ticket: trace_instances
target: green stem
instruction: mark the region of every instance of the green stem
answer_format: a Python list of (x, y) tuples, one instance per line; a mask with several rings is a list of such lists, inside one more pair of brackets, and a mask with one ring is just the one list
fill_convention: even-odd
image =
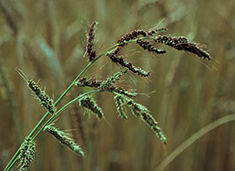
[(235, 121), (235, 114), (229, 114), (231, 115), (227, 115), (215, 121), (214, 121), (206, 126), (202, 128), (182, 143), (172, 152), (161, 162), (155, 170), (156, 171), (162, 171), (178, 156), (187, 148), (200, 138), (211, 131), (220, 126), (229, 122), (234, 121)]

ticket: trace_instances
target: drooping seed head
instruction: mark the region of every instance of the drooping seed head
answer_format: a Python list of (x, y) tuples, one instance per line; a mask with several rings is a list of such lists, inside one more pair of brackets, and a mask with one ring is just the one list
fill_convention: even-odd
[(116, 107), (118, 112), (121, 117), (122, 118), (126, 120), (128, 119), (128, 118), (124, 110), (125, 101), (123, 97), (122, 96), (117, 94), (114, 98), (115, 100)]
[(89, 96), (86, 96), (80, 99), (79, 100), (80, 106), (85, 108), (91, 111), (96, 114), (97, 117), (101, 119), (104, 117), (103, 111), (102, 110), (97, 104), (93, 98)]
[(144, 106), (135, 102), (134, 100), (127, 98), (124, 99), (127, 101), (127, 104), (131, 110), (134, 115), (142, 119), (154, 132), (159, 138), (162, 142), (162, 143), (166, 144), (166, 138), (161, 129), (158, 125), (158, 123), (153, 117), (150, 113), (150, 111)]
[(45, 131), (49, 133), (54, 136), (57, 140), (64, 145), (77, 154), (79, 154), (83, 156), (84, 156), (84, 153), (80, 146), (76, 144), (74, 140), (67, 135), (67, 134), (60, 130), (55, 127), (52, 124), (47, 126), (44, 128), (44, 132)]
[(206, 59), (211, 60), (211, 56), (204, 50), (198, 47), (196, 43), (190, 42), (184, 37), (172, 37), (164, 35), (156, 37), (155, 41), (158, 43), (161, 43), (169, 46), (174, 48), (178, 50), (182, 50), (187, 51), (191, 53), (195, 54), (200, 57)]

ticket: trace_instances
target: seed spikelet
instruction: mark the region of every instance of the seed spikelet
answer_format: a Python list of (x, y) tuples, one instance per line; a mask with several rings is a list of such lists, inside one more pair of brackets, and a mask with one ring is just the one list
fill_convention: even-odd
[(19, 160), (18, 169), (21, 171), (27, 171), (29, 167), (31, 162), (32, 162), (34, 158), (35, 150), (36, 146), (34, 141), (32, 141), (32, 139), (28, 137), (26, 137), (20, 148), (20, 152), (18, 157), (20, 161)]
[(51, 113), (49, 114), (54, 114), (56, 110), (55, 107), (55, 106), (52, 99), (44, 92), (46, 91), (41, 90), (41, 88), (32, 80), (30, 80), (26, 83), (28, 83), (28, 87), (32, 90), (39, 100), (42, 105)]
[(101, 119), (104, 118), (104, 115), (102, 110), (97, 104), (92, 97), (88, 96), (86, 96), (80, 99), (79, 100), (80, 106), (81, 106), (88, 109), (96, 114), (97, 117)]
[(60, 130), (55, 127), (52, 124), (47, 126), (44, 128), (44, 132), (45, 131), (49, 133), (54, 136), (54, 137), (60, 141), (60, 143), (64, 144), (66, 146), (71, 150), (77, 154), (79, 154), (83, 156), (84, 156), (84, 152), (83, 151), (80, 147), (80, 146), (76, 144), (74, 140), (67, 135), (67, 134)]

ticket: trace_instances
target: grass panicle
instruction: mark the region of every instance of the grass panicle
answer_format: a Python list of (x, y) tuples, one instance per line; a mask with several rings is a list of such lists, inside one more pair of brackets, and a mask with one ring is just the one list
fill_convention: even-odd
[(44, 92), (46, 91), (41, 90), (41, 89), (33, 80), (29, 80), (28, 83), (28, 87), (32, 90), (39, 100), (42, 105), (48, 110), (50, 114), (54, 114), (56, 110), (53, 100)]
[(183, 37), (174, 37), (163, 35), (159, 36), (155, 39), (155, 42), (164, 44), (174, 48), (178, 50), (182, 50), (187, 51), (205, 59), (211, 60), (211, 56), (204, 50), (198, 47), (196, 43), (192, 42), (189, 42), (187, 38)]
[(31, 162), (33, 161), (36, 147), (36, 145), (34, 141), (32, 141), (32, 139), (28, 137), (26, 137), (20, 148), (20, 153), (18, 157), (19, 161), (18, 168), (18, 170), (23, 171), (27, 171)]
[(53, 126), (52, 124), (49, 125), (44, 128), (44, 131), (50, 133), (52, 135), (61, 143), (68, 147), (68, 148), (77, 154), (79, 154), (83, 156), (84, 156), (84, 153), (80, 146), (76, 144), (74, 140), (67, 135), (67, 134)]
[(125, 119), (126, 121), (128, 118), (128, 117), (125, 112), (124, 109), (125, 101), (123, 97), (120, 95), (118, 94), (114, 97), (117, 110), (121, 118)]
[[(118, 63), (123, 66), (126, 67), (132, 71), (134, 71), (134, 68), (132, 64), (125, 61), (123, 57), (118, 55), (119, 52), (121, 48), (122, 47), (128, 44), (129, 41), (137, 39), (136, 42), (139, 46), (148, 51), (157, 54), (162, 54), (167, 52), (164, 50), (160, 50), (156, 48), (148, 41), (142, 40), (145, 39), (154, 40), (155, 42), (164, 44), (169, 46), (178, 50), (182, 50), (195, 54), (200, 57), (206, 59), (211, 60), (211, 57), (208, 52), (207, 52), (201, 48), (195, 43), (193, 42), (189, 42), (187, 38), (183, 37), (173, 37), (165, 35), (159, 35), (159, 33), (168, 31), (167, 30), (167, 28), (159, 28), (148, 31), (142, 30), (135, 30), (129, 33), (126, 34), (116, 42), (120, 44), (118, 46), (112, 53), (108, 53), (107, 55), (113, 62)], [(141, 72), (135, 71), (135, 73), (139, 73), (139, 75), (142, 75)]]
[(94, 45), (94, 41), (95, 37), (94, 32), (95, 34), (95, 28), (98, 23), (97, 21), (94, 21), (91, 25), (89, 29), (89, 31), (87, 36), (87, 40), (86, 51), (89, 57), (89, 61), (91, 61), (96, 58), (96, 51)]
[(91, 111), (96, 114), (97, 117), (101, 119), (104, 118), (104, 115), (102, 110), (97, 104), (94, 99), (90, 96), (86, 96), (84, 97), (80, 99), (79, 98), (79, 102), (80, 106), (85, 108)]

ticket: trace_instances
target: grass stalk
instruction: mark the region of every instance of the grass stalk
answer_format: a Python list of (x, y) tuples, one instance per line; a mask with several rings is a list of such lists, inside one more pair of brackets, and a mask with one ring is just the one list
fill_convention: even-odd
[(202, 128), (198, 131), (195, 133), (181, 144), (172, 152), (153, 170), (157, 171), (161, 171), (165, 169), (174, 159), (178, 156), (187, 148), (200, 138), (211, 131), (220, 126), (229, 122), (234, 121), (235, 121), (235, 114), (229, 114), (231, 115), (227, 115), (213, 122)]
[(3, 64), (2, 65), (2, 61), (0, 61), (0, 75), (4, 85), (5, 86), (8, 99), (10, 108), (10, 111), (15, 125), (15, 129), (17, 134), (17, 140), (19, 144), (23, 138), (22, 137), (21, 127), (18, 114), (16, 108), (17, 107), (15, 99), (15, 93), (14, 93), (12, 85), (7, 73), (7, 71)]
[(80, 99), (90, 94), (100, 92), (104, 90), (98, 89), (96, 90), (95, 90), (84, 93), (81, 95), (75, 98), (66, 104), (62, 107), (53, 115), (52, 115), (40, 129), (37, 133), (33, 138), (32, 140), (35, 140), (38, 136), (48, 124), (50, 124), (54, 119), (60, 115), (62, 111), (63, 111), (69, 106)]

